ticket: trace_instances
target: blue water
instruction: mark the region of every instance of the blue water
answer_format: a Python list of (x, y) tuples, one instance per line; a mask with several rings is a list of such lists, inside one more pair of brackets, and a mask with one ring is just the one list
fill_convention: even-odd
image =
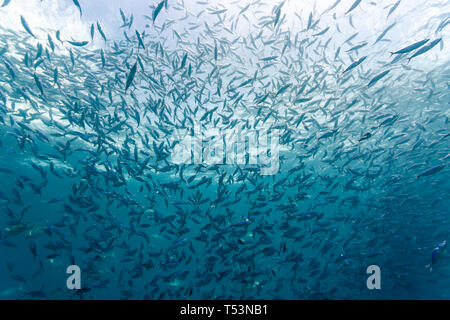
[[(0, 8), (0, 299), (449, 299), (449, 257), (444, 241), (449, 241), (450, 142), (449, 109), (449, 5), (447, 1), (308, 1), (222, 2), (190, 1), (78, 1), (80, 8), (72, 1), (10, 1)], [(82, 290), (70, 290), (66, 285), (69, 265), (80, 266)], [(379, 266), (380, 289), (368, 289), (368, 266)], [(241, 138), (243, 142), (237, 149), (225, 149)]]

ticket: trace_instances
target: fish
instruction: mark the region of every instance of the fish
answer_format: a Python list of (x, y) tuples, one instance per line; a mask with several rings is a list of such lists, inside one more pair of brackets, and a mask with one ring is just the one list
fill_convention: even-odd
[(331, 6), (324, 11), (324, 13), (326, 13), (332, 10), (338, 6), (341, 1), (342, 0), (336, 0)]
[(353, 47), (348, 50), (345, 51), (347, 52), (356, 51), (364, 47), (369, 43), (366, 42), (364, 42), (360, 44)]
[(73, 0), (74, 5), (77, 7), (80, 13), (80, 19), (82, 16), (82, 10), (80, 4), (78, 0)]
[(97, 20), (96, 26), (97, 24), (97, 29), (99, 33), (105, 42), (107, 41), (106, 37), (101, 26), (99, 22)]
[(432, 250), (431, 261), (431, 263), (425, 266), (425, 267), (429, 269), (430, 273), (432, 271), (433, 267), (440, 259), (443, 253), (446, 250), (447, 244), (446, 240), (445, 240), (441, 242)]
[(391, 52), (391, 55), (398, 54), (402, 54), (410, 52), (422, 46), (430, 40), (428, 39), (424, 39), (424, 40), (416, 42), (397, 51), (393, 52)]
[(127, 78), (125, 89), (126, 92), (128, 88), (129, 88), (133, 81), (136, 73), (137, 67), (137, 61), (131, 68)]
[(138, 40), (139, 46), (137, 47), (141, 47), (141, 45), (144, 50), (145, 48), (145, 46), (140, 34), (139, 33), (136, 29), (136, 35)]
[(356, 61), (354, 62), (346, 68), (343, 72), (344, 73), (345, 73), (355, 68), (359, 65), (365, 60), (366, 60), (367, 56), (364, 56), (362, 57)]
[(164, 5), (164, 2), (166, 1), (161, 1), (155, 8), (153, 12), (152, 17), (153, 23), (154, 23), (157, 17), (161, 11)]
[(412, 56), (408, 58), (408, 62), (410, 62), (411, 59), (425, 53), (430, 50), (440, 42), (442, 41), (442, 38), (438, 38), (430, 42), (428, 45), (424, 46), (415, 52)]
[(33, 75), (36, 85), (38, 88), (42, 96), (43, 94), (44, 96), (44, 92), (42, 84), (39, 78), (36, 74), (33, 74)]
[(374, 43), (375, 44), (382, 40), (383, 38), (387, 33), (388, 32), (396, 25), (396, 22), (393, 23), (386, 28), (377, 38)]
[(387, 71), (382, 71), (384, 72), (378, 74), (371, 79), (367, 86), (370, 87), (372, 86), (381, 79), (387, 75), (390, 71), (391, 70), (385, 70)]
[(5, 7), (12, 1), (10, 0), (4, 0), (1, 6), (1, 7)]
[(329, 29), (329, 27), (328, 27), (323, 30), (313, 35), (314, 36), (319, 36), (325, 34)]
[(392, 6), (388, 13), (387, 18), (395, 11), (400, 4), (401, 0), (398, 1), (393, 5)]
[(352, 5), (345, 13), (346, 14), (350, 13), (351, 12), (358, 7), (361, 1), (362, 0), (355, 0)]
[(90, 31), (91, 41), (95, 40), (94, 39), (95, 33), (95, 27), (93, 23), (92, 23), (90, 27)]
[(417, 179), (418, 178), (426, 176), (432, 175), (440, 171), (445, 168), (445, 164), (441, 164), (427, 169), (420, 173), (415, 175)]
[(21, 23), (26, 32), (32, 36), (32, 37), (36, 39), (36, 37), (31, 30), (27, 22), (23, 16), (21, 14), (20, 19), (21, 17)]
[(82, 47), (88, 44), (90, 42), (86, 41), (79, 41), (81, 42), (75, 41), (66, 41), (69, 43), (74, 46)]

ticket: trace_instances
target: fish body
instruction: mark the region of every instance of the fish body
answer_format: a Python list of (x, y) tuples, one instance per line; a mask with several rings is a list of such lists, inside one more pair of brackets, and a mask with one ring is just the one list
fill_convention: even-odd
[(355, 1), (354, 1), (352, 5), (345, 13), (346, 14), (350, 13), (351, 12), (358, 7), (358, 6), (361, 2), (361, 0), (357, 0)]
[(429, 39), (425, 39), (421, 41), (419, 41), (403, 48), (397, 51), (393, 52), (391, 52), (391, 55), (397, 54), (401, 54), (408, 53), (420, 47), (429, 41)]
[(344, 73), (345, 73), (355, 68), (361, 64), (367, 57), (368, 56), (364, 56), (362, 57), (347, 67), (343, 72)]
[(430, 271), (431, 272), (433, 268), (433, 267), (440, 259), (445, 251), (447, 247), (447, 243), (446, 240), (445, 240), (440, 243), (432, 250), (431, 263), (426, 266)]
[(23, 16), (22, 15), (20, 16), (21, 22), (21, 23), (23, 27), (32, 37), (36, 39), (36, 37), (31, 30), (27, 22)]
[(12, 1), (10, 0), (4, 0), (1, 6), (1, 7), (5, 7)]
[(415, 57), (419, 56), (420, 55), (425, 53), (430, 50), (440, 42), (443, 40), (440, 38), (438, 39), (436, 39), (429, 43), (428, 45), (424, 46), (415, 52), (412, 56), (408, 58), (408, 62)]
[(416, 178), (418, 178), (432, 175), (440, 171), (445, 168), (445, 164), (442, 164), (429, 168), (418, 174), (416, 174)]
[(90, 42), (86, 41), (66, 41), (69, 43), (74, 46), (82, 47), (87, 45)]
[(73, 2), (78, 9), (80, 13), (80, 19), (82, 16), (82, 11), (81, 6), (78, 0), (73, 0)]
[(381, 79), (387, 75), (390, 71), (391, 70), (387, 70), (377, 75), (371, 79), (367, 86), (370, 87), (372, 86)]
[(156, 7), (153, 12), (152, 18), (153, 22), (153, 24), (161, 11), (164, 5), (164, 2), (166, 1), (161, 1)]
[(127, 78), (126, 83), (125, 91), (127, 91), (130, 86), (132, 83), (134, 79), (136, 73), (137, 67), (137, 61), (131, 68)]

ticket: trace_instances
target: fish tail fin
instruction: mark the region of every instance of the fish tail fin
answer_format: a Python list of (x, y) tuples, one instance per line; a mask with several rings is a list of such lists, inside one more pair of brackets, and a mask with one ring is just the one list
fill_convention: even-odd
[(419, 177), (419, 175), (418, 174), (414, 174), (415, 178), (418, 179)]
[(432, 272), (432, 268), (431, 264), (428, 264), (424, 267), (428, 269), (429, 269), (430, 272)]
[(393, 55), (395, 53), (391, 51), (390, 53), (392, 58)]

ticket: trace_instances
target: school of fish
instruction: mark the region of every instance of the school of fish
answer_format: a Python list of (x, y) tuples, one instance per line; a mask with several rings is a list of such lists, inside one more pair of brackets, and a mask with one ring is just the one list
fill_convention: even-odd
[[(450, 228), (450, 125), (450, 64), (447, 52), (450, 18), (450, 5), (446, 0), (423, 2), (420, 10), (409, 12), (407, 0), (335, 0), (323, 10), (314, 9), (302, 17), (302, 1), (260, 1), (148, 0), (147, 12), (116, 11), (117, 33), (108, 32), (107, 21), (87, 21), (86, 0), (67, 0), (79, 20), (86, 22), (90, 38), (70, 38), (60, 30), (43, 29), (25, 13), (16, 15), (17, 29), (0, 22), (0, 299), (309, 299), (450, 298), (450, 259), (445, 250)], [(241, 128), (278, 132), (279, 168), (273, 175), (261, 174), (261, 166), (250, 163), (247, 155), (241, 164), (175, 163), (172, 159), (177, 146), (186, 135), (195, 136), (194, 123), (205, 131), (229, 132)], [(414, 33), (399, 30), (405, 16), (431, 12), (429, 20)], [(368, 290), (366, 268), (372, 264), (381, 267), (381, 290)], [(78, 265), (81, 271), (81, 290), (66, 289), (67, 266)], [(373, 14), (383, 17), (370, 33), (360, 31), (361, 16)], [(14, 6), (16, 1), (2, 0), (0, 12)], [(138, 14), (147, 22), (144, 28), (136, 24)], [(295, 28), (287, 19), (295, 19)]]

